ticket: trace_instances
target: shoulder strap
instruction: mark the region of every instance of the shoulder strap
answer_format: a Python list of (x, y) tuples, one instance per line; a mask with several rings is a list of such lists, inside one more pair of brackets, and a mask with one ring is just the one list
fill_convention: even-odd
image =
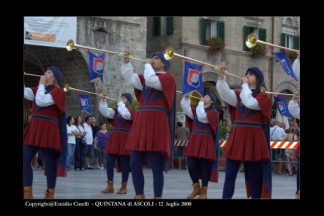
[(271, 136), (271, 141), (272, 139), (273, 141), (272, 136), (274, 132), (278, 127), (276, 127), (271, 134), (270, 138)]

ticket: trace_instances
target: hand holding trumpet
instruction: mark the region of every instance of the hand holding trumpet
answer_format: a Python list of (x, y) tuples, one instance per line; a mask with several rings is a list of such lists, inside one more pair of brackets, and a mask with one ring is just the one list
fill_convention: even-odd
[(99, 96), (100, 99), (107, 99), (108, 94), (104, 92), (102, 93), (100, 93)]
[(130, 52), (129, 49), (127, 49), (124, 51), (123, 58), (123, 63), (128, 63), (129, 61)]
[(297, 88), (294, 94), (293, 99), (293, 100), (297, 100), (297, 98), (300, 98), (300, 92), (299, 88)]
[(220, 80), (224, 80), (225, 78), (224, 79), (225, 71), (227, 68), (227, 66), (225, 62), (223, 62), (225, 61), (221, 62), (219, 66), (220, 68), (219, 78)]

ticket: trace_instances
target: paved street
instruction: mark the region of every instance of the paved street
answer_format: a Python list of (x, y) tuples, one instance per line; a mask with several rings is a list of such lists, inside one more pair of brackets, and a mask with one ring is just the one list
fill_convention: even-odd
[[(99, 192), (107, 186), (106, 170), (97, 170), (75, 171), (68, 171), (68, 176), (63, 178), (61, 177), (57, 179), (55, 198), (60, 199), (133, 199), (135, 194), (132, 182), (132, 178), (130, 173), (128, 188), (128, 193), (123, 195), (116, 194), (121, 184), (121, 173), (115, 173), (115, 178), (114, 182), (115, 194), (105, 194)], [(165, 180), (163, 195), (163, 199), (186, 199), (186, 197), (192, 190), (192, 184), (187, 170), (172, 169), (166, 174), (164, 174)], [(272, 184), (273, 190), (273, 199), (295, 199), (296, 183), (296, 175), (291, 176), (285, 175), (279, 175), (273, 174)], [(46, 188), (46, 178), (43, 174), (43, 170), (39, 169), (34, 170), (33, 194), (35, 199), (43, 199)], [(225, 173), (224, 171), (220, 171), (219, 183), (209, 183), (208, 192), (208, 199), (221, 199), (223, 188)], [(244, 172), (239, 172), (236, 182), (236, 187), (233, 199), (246, 199), (246, 193), (244, 179)], [(144, 168), (145, 182), (145, 187), (144, 189), (146, 198), (150, 199), (153, 198), (152, 173), (150, 169)]]

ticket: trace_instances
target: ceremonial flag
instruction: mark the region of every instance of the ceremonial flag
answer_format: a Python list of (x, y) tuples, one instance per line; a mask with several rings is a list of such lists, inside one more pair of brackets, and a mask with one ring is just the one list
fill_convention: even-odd
[(105, 53), (100, 54), (102, 55), (97, 56), (93, 53), (90, 51), (88, 51), (89, 57), (89, 76), (90, 82), (92, 82), (100, 77), (101, 81), (103, 80), (104, 67)]
[(278, 97), (274, 97), (275, 102), (278, 109), (281, 115), (286, 116), (292, 118), (291, 114), (290, 113), (286, 104), (285, 98), (281, 96), (276, 96)]
[(298, 80), (290, 64), (290, 61), (289, 61), (287, 56), (285, 52), (276, 52), (274, 53), (280, 63), (287, 74), (288, 75), (292, 76), (297, 82)]
[(90, 100), (90, 96), (87, 94), (79, 94), (79, 98), (80, 102), (81, 111), (84, 111), (90, 114), (91, 114)]
[(196, 63), (185, 62), (185, 66), (183, 83), (182, 90), (183, 94), (192, 93), (196, 92), (197, 93), (201, 96), (203, 96), (203, 92), (202, 75), (202, 65), (194, 64)]

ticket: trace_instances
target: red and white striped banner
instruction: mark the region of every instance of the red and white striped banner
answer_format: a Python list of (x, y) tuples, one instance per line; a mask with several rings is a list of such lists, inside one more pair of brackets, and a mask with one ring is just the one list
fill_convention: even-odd
[[(299, 147), (299, 142), (295, 142), (277, 141), (271, 141), (270, 146), (271, 148), (276, 149), (297, 149), (298, 145)], [(186, 147), (189, 141), (187, 140), (177, 140), (174, 142), (174, 146), (182, 146)], [(219, 143), (220, 147), (226, 147), (227, 140), (220, 140)]]
[(291, 141), (292, 142), (287, 141), (289, 142), (283, 141), (271, 141), (271, 145), (270, 143), (271, 148), (276, 149), (297, 149), (298, 145), (299, 147), (299, 142), (295, 142)]

